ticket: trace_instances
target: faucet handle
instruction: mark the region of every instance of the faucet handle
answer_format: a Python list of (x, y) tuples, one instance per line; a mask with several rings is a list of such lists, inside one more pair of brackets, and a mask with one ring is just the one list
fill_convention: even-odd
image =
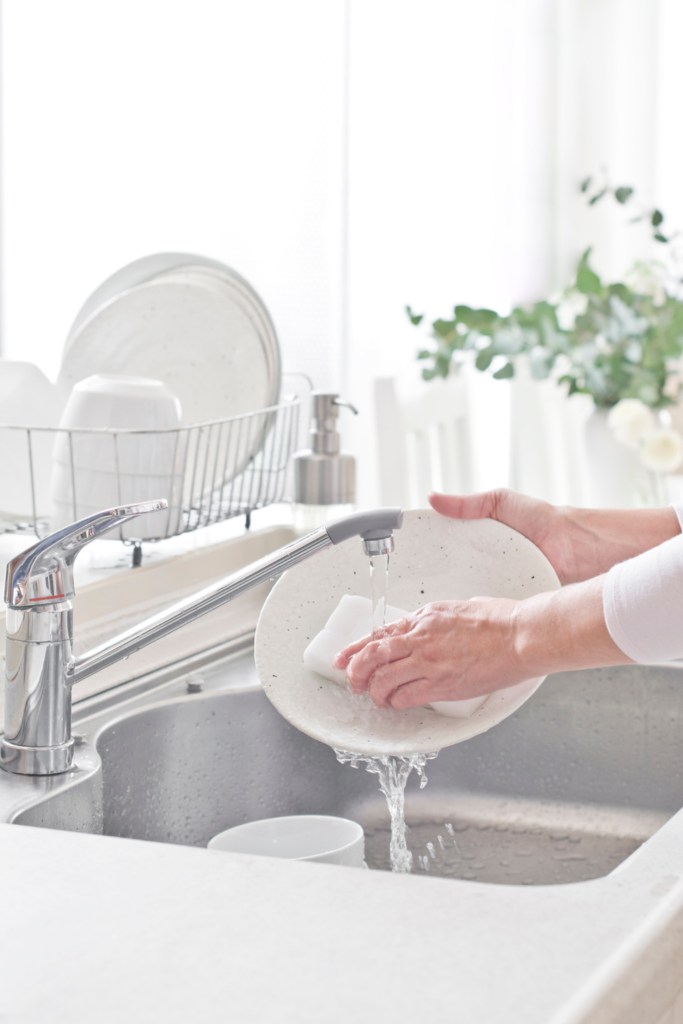
[(142, 503), (107, 509), (84, 518), (51, 535), (18, 555), (8, 563), (5, 588), (5, 602), (13, 608), (33, 608), (63, 601), (74, 596), (73, 567), (76, 557), (84, 546), (114, 528), (141, 514), (167, 509), (167, 500), (160, 499)]

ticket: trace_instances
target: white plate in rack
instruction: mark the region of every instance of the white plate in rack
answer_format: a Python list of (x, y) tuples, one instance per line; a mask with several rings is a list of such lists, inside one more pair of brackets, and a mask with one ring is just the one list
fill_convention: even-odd
[[(96, 373), (158, 378), (181, 400), (183, 427), (250, 413), (276, 404), (279, 400), (281, 376), (280, 352), (275, 330), (265, 305), (254, 290), (240, 275), (218, 262), (187, 254), (159, 254), (142, 259), (121, 269), (96, 290), (80, 310), (67, 339), (57, 386), (64, 400), (77, 382)], [(262, 446), (272, 423), (272, 416), (264, 416), (225, 428), (218, 438), (217, 430), (190, 438), (189, 448), (199, 463), (199, 472), (215, 487), (239, 474)]]
[(281, 370), (278, 340), (264, 304), (246, 282), (228, 268), (186, 263), (166, 270), (114, 294), (103, 286), (98, 291), (104, 300), (91, 309), (90, 299), (76, 320), (77, 328), (69, 334), (57, 385), (65, 397), (77, 382), (96, 373), (160, 378), (181, 401), (184, 426), (249, 412), (276, 404), (279, 396)]
[[(324, 625), (344, 594), (370, 595), (369, 561), (357, 537), (321, 552), (285, 573), (273, 588), (261, 612), (256, 633), (256, 663), (267, 696), (284, 717), (307, 735), (337, 748), (360, 753), (401, 755), (432, 752), (487, 731), (517, 710), (540, 686), (544, 678), (530, 679), (490, 694), (482, 706), (467, 719), (448, 718), (425, 706), (400, 711), (374, 707), (367, 696), (355, 697), (348, 688), (327, 680), (303, 665), (303, 651)], [(468, 599), (475, 596), (522, 598), (561, 587), (556, 574), (543, 553), (521, 534), (493, 520), (464, 521), (448, 519), (431, 510), (406, 511), (403, 528), (395, 532), (395, 551), (390, 560), (388, 602), (409, 612), (437, 600)]]

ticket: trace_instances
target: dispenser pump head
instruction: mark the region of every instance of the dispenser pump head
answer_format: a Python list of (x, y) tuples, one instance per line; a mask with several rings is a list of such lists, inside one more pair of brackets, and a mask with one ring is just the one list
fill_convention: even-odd
[(311, 449), (315, 454), (336, 455), (340, 450), (340, 436), (337, 429), (337, 423), (339, 406), (348, 408), (357, 416), (357, 409), (350, 403), (341, 400), (336, 393), (312, 392), (312, 410), (310, 434)]

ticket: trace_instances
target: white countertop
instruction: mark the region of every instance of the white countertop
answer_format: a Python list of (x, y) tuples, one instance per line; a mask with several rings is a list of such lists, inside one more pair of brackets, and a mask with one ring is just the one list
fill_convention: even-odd
[[(5, 1024), (54, 1024), (79, 1022), (248, 1022), (252, 1024), (347, 1024), (351, 1022), (456, 1021), (460, 1024), (571, 1024), (580, 1021), (657, 1021), (653, 999), (666, 1009), (683, 983), (679, 953), (683, 922), (683, 811), (605, 880), (548, 887), (499, 886), (243, 856), (171, 845), (0, 824), (3, 942), (0, 975), (0, 1021)], [(644, 988), (650, 991), (647, 1014), (638, 1003)]]

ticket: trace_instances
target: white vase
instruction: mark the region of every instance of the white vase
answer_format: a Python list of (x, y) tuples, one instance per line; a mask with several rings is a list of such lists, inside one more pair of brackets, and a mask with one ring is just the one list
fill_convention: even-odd
[(630, 508), (651, 504), (651, 477), (641, 462), (637, 451), (619, 442), (607, 423), (607, 410), (596, 409), (587, 420), (585, 426), (585, 462), (587, 478), (587, 506), (598, 508)]

